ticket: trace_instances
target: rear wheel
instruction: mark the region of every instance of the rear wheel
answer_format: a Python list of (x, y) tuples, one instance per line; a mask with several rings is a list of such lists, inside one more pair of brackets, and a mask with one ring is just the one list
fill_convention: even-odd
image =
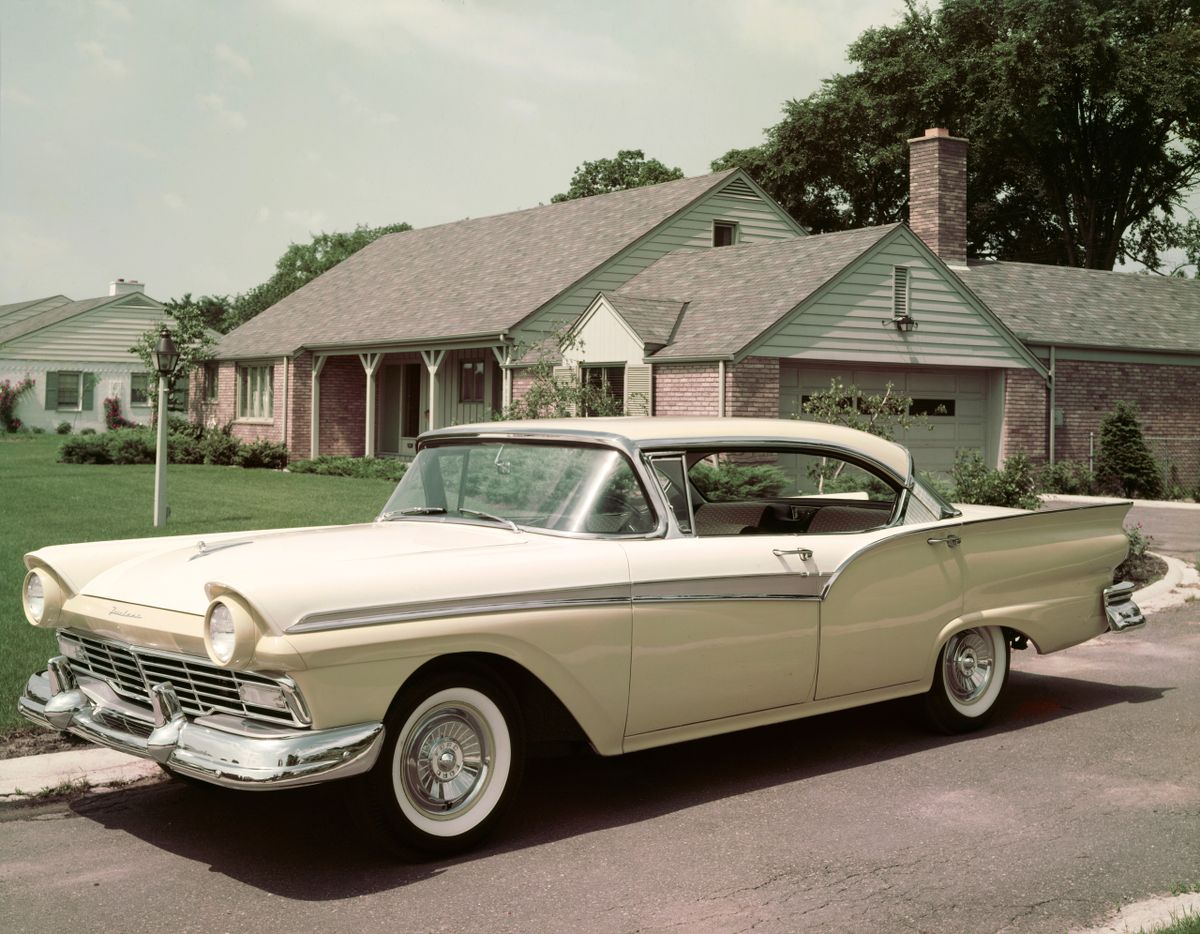
[(960, 733), (980, 728), (990, 719), (1007, 680), (1010, 658), (1008, 641), (1002, 627), (980, 627), (955, 633), (944, 645), (939, 656), (933, 685), (924, 698), (924, 713), (931, 726), (945, 733)]
[(385, 742), (378, 761), (365, 780), (366, 793), (360, 801), (360, 812), (373, 832), (382, 832), (385, 841), (404, 852), (442, 857), (471, 848), (492, 830), (510, 804), (520, 780), (524, 763), (524, 731), (518, 708), (509, 691), (489, 677), (475, 673), (445, 673), (423, 679), (402, 691), (385, 719)]

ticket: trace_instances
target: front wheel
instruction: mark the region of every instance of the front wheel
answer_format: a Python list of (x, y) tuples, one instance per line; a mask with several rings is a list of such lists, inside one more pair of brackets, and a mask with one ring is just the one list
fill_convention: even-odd
[(924, 714), (932, 727), (946, 733), (961, 733), (981, 728), (990, 719), (1006, 682), (1010, 658), (1008, 641), (1003, 628), (990, 626), (964, 630), (951, 636), (940, 652), (933, 685), (924, 698)]
[(480, 674), (440, 674), (417, 682), (403, 691), (385, 719), (385, 740), (378, 762), (365, 779), (366, 793), (359, 800), (359, 810), (370, 830), (383, 833), (384, 839), (399, 850), (433, 856), (447, 856), (473, 847), (493, 828), (513, 798), (524, 767), (524, 730), (516, 703), (504, 686)]

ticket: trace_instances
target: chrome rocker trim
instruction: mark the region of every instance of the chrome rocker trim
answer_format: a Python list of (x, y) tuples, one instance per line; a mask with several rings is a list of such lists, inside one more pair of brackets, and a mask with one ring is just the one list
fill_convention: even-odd
[(365, 773), (374, 765), (382, 745), (384, 727), (380, 721), (318, 731), (282, 729), (223, 715), (189, 718), (181, 710), (173, 686), (166, 682), (151, 686), (153, 720), (147, 720), (147, 712), (123, 701), (107, 684), (93, 678), (76, 678), (65, 656), (51, 658), (46, 672), (31, 676), (18, 703), (18, 712), (38, 725), (75, 734), (94, 743), (157, 762), (174, 772), (224, 787), (257, 790), (303, 786)]

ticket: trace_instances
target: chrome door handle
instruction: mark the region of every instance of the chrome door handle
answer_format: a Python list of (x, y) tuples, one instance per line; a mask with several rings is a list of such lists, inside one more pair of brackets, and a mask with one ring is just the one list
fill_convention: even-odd
[(933, 537), (927, 539), (927, 543), (931, 545), (941, 543), (947, 544), (951, 548), (957, 548), (961, 542), (961, 538), (954, 534), (949, 534), (943, 538)]
[(772, 549), (772, 554), (778, 557), (789, 555), (797, 555), (804, 561), (810, 560), (813, 556), (813, 551), (804, 548), (788, 549)]

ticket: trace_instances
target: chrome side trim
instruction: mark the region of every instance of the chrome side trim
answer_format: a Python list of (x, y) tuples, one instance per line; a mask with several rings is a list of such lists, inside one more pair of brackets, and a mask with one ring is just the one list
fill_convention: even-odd
[(727, 594), (678, 594), (648, 595), (634, 598), (633, 603), (637, 605), (651, 605), (671, 603), (682, 603), (728, 601), (813, 601), (820, 602), (823, 598), (818, 594), (758, 593), (729, 593)]
[(784, 572), (777, 574), (767, 574), (748, 576), (728, 576), (692, 579), (686, 578), (639, 582), (633, 585), (633, 602), (689, 602), (709, 600), (794, 599), (806, 598), (819, 599), (827, 577), (816, 573)]
[(476, 598), (443, 600), (369, 608), (364, 610), (306, 615), (284, 631), (290, 634), (295, 634), (469, 615), (478, 615), (530, 610), (607, 606), (629, 604), (630, 592), (627, 583), (504, 595), (489, 595)]

